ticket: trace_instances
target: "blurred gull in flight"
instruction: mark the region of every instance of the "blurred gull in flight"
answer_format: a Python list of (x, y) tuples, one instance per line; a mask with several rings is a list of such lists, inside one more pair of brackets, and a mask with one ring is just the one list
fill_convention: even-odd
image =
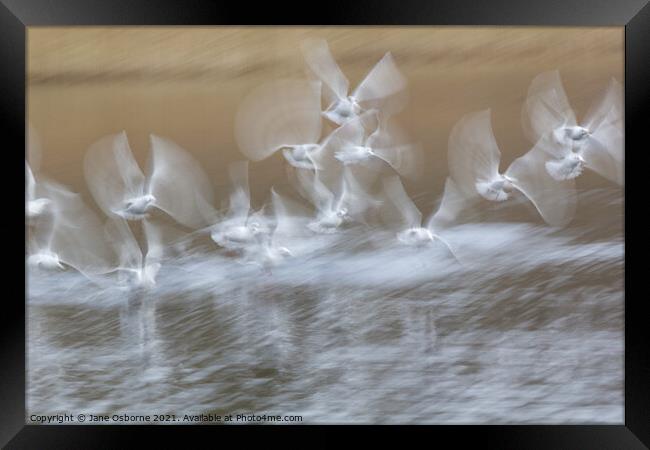
[(197, 228), (205, 224), (205, 208), (212, 204), (212, 189), (209, 179), (198, 164), (188, 153), (172, 142), (152, 134), (150, 138), (150, 152), (147, 177), (143, 174), (133, 156), (125, 132), (103, 137), (90, 147), (84, 162), (84, 174), (90, 190), (100, 208), (110, 217), (118, 216), (128, 220), (141, 220), (147, 218), (154, 207), (163, 211), (181, 224), (191, 228)]
[(514, 189), (518, 190), (532, 202), (546, 222), (553, 226), (564, 226), (572, 219), (575, 210), (576, 196), (573, 180), (558, 181), (550, 177), (543, 168), (545, 155), (537, 146), (521, 157), (514, 160), (504, 174), (499, 173), (499, 168), (501, 155), (492, 130), (490, 109), (466, 115), (455, 125), (450, 134), (448, 156), (450, 175), (459, 191), (470, 201), (479, 196), (491, 201), (501, 202), (511, 198)]
[(321, 82), (301, 80), (282, 79), (265, 83), (249, 93), (239, 106), (235, 119), (235, 135), (239, 148), (246, 157), (253, 161), (259, 161), (267, 158), (277, 151), (282, 150), (285, 157), (290, 164), (297, 167), (312, 168), (311, 153), (322, 147), (317, 143), (321, 135), (322, 120), (320, 115), (321, 95)]
[[(407, 86), (407, 80), (399, 71), (390, 52), (386, 53), (359, 84), (349, 96), (349, 82), (334, 59), (327, 43), (324, 39), (310, 39), (302, 42), (302, 50), (306, 63), (315, 76), (322, 81), (325, 88), (326, 97), (329, 104), (323, 114), (327, 119), (339, 125), (355, 117), (363, 111), (370, 108), (381, 108), (385, 113), (390, 114), (397, 112), (404, 104), (403, 100), (398, 98), (398, 94), (403, 94)], [(390, 99), (394, 100), (391, 105)]]
[(111, 270), (113, 252), (105, 240), (103, 235), (101, 222), (95, 213), (86, 206), (79, 195), (52, 181), (41, 181), (38, 188), (48, 200), (49, 208), (30, 223), (28, 264), (47, 269), (63, 269), (67, 266), (72, 267), (90, 279), (95, 275), (105, 273)]
[(266, 273), (271, 274), (271, 268), (281, 263), (288, 258), (295, 255), (284, 243), (288, 243), (292, 246), (301, 235), (302, 226), (304, 226), (305, 216), (298, 214), (293, 204), (290, 204), (272, 188), (271, 193), (275, 225), (270, 233), (256, 233), (254, 237), (254, 244), (249, 246), (244, 249), (244, 257), (251, 263), (257, 265)]
[(558, 70), (541, 73), (531, 83), (522, 113), (522, 124), (527, 135), (532, 142), (539, 142), (541, 147), (548, 155), (545, 165), (548, 172), (554, 179), (563, 180), (575, 178), (581, 174), (585, 167), (618, 184), (623, 185), (623, 111), (622, 86), (613, 78), (601, 98), (593, 104), (580, 125), (577, 125), (576, 116), (569, 103)]
[(251, 213), (250, 196), (248, 176), (248, 161), (240, 161), (229, 164), (229, 175), (233, 186), (230, 196), (229, 209), (226, 217), (211, 228), (211, 238), (220, 246), (232, 250), (240, 250), (258, 242), (258, 235), (270, 233), (268, 222), (261, 212)]
[(414, 246), (426, 246), (436, 242), (442, 243), (457, 261), (457, 258), (449, 243), (438, 235), (434, 229), (438, 224), (438, 219), (447, 213), (443, 210), (447, 204), (443, 201), (437, 212), (431, 215), (426, 224), (423, 225), (422, 218), (422, 214), (407, 194), (398, 176), (394, 175), (383, 179), (382, 181), (385, 194), (392, 204), (393, 208), (383, 210), (384, 216), (388, 218), (392, 223), (399, 225), (399, 230), (396, 235), (398, 241), (405, 245)]
[(309, 229), (317, 233), (331, 234), (335, 232), (342, 226), (352, 221), (363, 221), (363, 215), (370, 207), (377, 206), (381, 203), (362, 189), (349, 169), (344, 167), (340, 178), (337, 193), (331, 192), (320, 179), (318, 171), (314, 172), (301, 171), (297, 173), (297, 187), (301, 195), (309, 201), (317, 210), (316, 218), (307, 225)]
[[(363, 164), (376, 159), (382, 160), (402, 176), (410, 176), (417, 173), (420, 153), (417, 146), (410, 144), (397, 144), (397, 136), (403, 139), (403, 134), (396, 126), (389, 127), (386, 120), (381, 121), (376, 110), (370, 110), (348, 121), (337, 130), (346, 130), (345, 132), (339, 131), (333, 139), (336, 143), (334, 157), (344, 165)], [(377, 126), (372, 133), (367, 134), (364, 124), (368, 122), (368, 117), (374, 117)]]

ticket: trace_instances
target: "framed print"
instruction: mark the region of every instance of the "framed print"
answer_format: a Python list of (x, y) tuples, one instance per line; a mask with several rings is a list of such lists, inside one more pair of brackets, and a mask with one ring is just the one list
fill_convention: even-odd
[[(643, 297), (634, 293), (630, 185), (635, 183), (636, 154), (648, 115), (648, 2), (509, 2), (371, 2), (324, 9), (319, 17), (209, 2), (53, 2), (2, 0), (2, 118), (9, 148), (25, 148), (24, 162), (7, 149), (7, 165), (25, 164), (25, 222), (4, 220), (7, 248), (18, 254), (16, 233), (25, 226), (24, 267), (7, 258), (2, 441), (9, 448), (34, 448), (56, 442), (71, 448), (102, 443), (122, 447), (144, 425), (169, 432), (181, 425), (267, 425), (428, 425), (409, 429), (464, 440), (471, 435), (501, 448), (643, 448), (650, 443), (647, 336)], [(16, 191), (14, 176), (4, 178), (6, 192)], [(181, 427), (184, 432), (206, 431), (206, 427)], [(19, 209), (16, 196), (7, 204)]]

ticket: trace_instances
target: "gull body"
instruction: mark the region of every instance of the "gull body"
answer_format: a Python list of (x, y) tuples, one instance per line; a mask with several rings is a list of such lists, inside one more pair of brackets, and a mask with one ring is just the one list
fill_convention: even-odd
[(41, 268), (48, 270), (64, 270), (65, 268), (57, 254), (48, 250), (42, 250), (39, 252), (28, 256), (28, 265)]
[(335, 100), (322, 114), (325, 118), (338, 125), (341, 125), (349, 120), (358, 116), (363, 111), (357, 100), (352, 95)]
[(584, 157), (578, 152), (571, 151), (561, 158), (555, 159), (550, 159), (545, 162), (545, 167), (549, 175), (557, 181), (574, 179), (583, 173), (586, 163)]
[(370, 147), (361, 145), (351, 145), (344, 147), (339, 151), (335, 152), (335, 158), (342, 162), (344, 164), (355, 164), (369, 160), (371, 157), (376, 156), (372, 149)]
[(28, 200), (26, 208), (28, 218), (32, 219), (40, 216), (47, 210), (51, 203), (49, 199), (43, 198), (32, 200)]
[(325, 211), (319, 212), (315, 220), (312, 221), (307, 225), (309, 229), (317, 233), (329, 234), (337, 232), (343, 225), (351, 221), (346, 208), (341, 207), (334, 210)]
[(267, 231), (258, 223), (253, 221), (242, 225), (229, 225), (223, 226), (216, 230), (212, 231), (211, 237), (215, 243), (222, 247), (229, 249), (239, 249), (244, 248), (255, 243), (258, 235), (263, 234)]
[(146, 194), (144, 195), (128, 199), (125, 201), (122, 208), (113, 210), (118, 215), (128, 220), (141, 220), (146, 218), (149, 216), (149, 212), (155, 207), (156, 198), (150, 194)]
[(409, 245), (417, 246), (426, 245), (434, 241), (435, 238), (433, 233), (429, 230), (425, 228), (419, 227), (412, 227), (397, 233), (397, 239), (404, 244)]

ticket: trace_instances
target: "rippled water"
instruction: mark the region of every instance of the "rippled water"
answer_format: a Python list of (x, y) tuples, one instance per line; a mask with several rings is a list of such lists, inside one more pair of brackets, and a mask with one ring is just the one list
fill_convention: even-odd
[(460, 266), (440, 248), (417, 249), (392, 246), (390, 232), (353, 229), (342, 235), (323, 238), (319, 250), (292, 259), (268, 275), (253, 266), (242, 265), (215, 250), (197, 252), (164, 263), (157, 286), (151, 291), (130, 292), (95, 286), (74, 272), (28, 274), (28, 414), (81, 413), (174, 414), (209, 413), (225, 415), (240, 413), (301, 415), (304, 423), (619, 423), (623, 422), (623, 239), (620, 192), (594, 191), (581, 194), (581, 209), (594, 212), (561, 231), (536, 224), (498, 221), (457, 226), (444, 232), (464, 265)]

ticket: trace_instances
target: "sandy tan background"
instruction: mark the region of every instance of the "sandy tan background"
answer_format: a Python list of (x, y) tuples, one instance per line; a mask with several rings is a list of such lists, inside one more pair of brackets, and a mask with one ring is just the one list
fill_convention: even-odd
[[(446, 159), (447, 139), (452, 125), (465, 113), (491, 106), (495, 133), (503, 154), (502, 168), (530, 147), (520, 128), (520, 110), (530, 81), (541, 71), (559, 68), (570, 100), (580, 117), (612, 76), (623, 82), (624, 28), (364, 27), (230, 27), (28, 28), (28, 115), (44, 143), (42, 171), (77, 190), (86, 191), (82, 175), (82, 158), (88, 146), (103, 135), (126, 129), (136, 157), (143, 164), (148, 150), (148, 133), (156, 133), (174, 140), (199, 158), (220, 193), (226, 187), (225, 169), (227, 162), (242, 158), (233, 137), (233, 120), (238, 103), (249, 90), (271, 77), (304, 76), (304, 65), (299, 48), (300, 40), (314, 35), (326, 38), (337, 61), (354, 86), (386, 51), (390, 51), (410, 84), (411, 103), (397, 118), (423, 146), (426, 153), (424, 178), (407, 186), (411, 194), (425, 190), (440, 194), (447, 171)], [(269, 187), (286, 183), (281, 155), (251, 165), (254, 198), (261, 202)], [(593, 175), (581, 178), (581, 186), (603, 182)]]

